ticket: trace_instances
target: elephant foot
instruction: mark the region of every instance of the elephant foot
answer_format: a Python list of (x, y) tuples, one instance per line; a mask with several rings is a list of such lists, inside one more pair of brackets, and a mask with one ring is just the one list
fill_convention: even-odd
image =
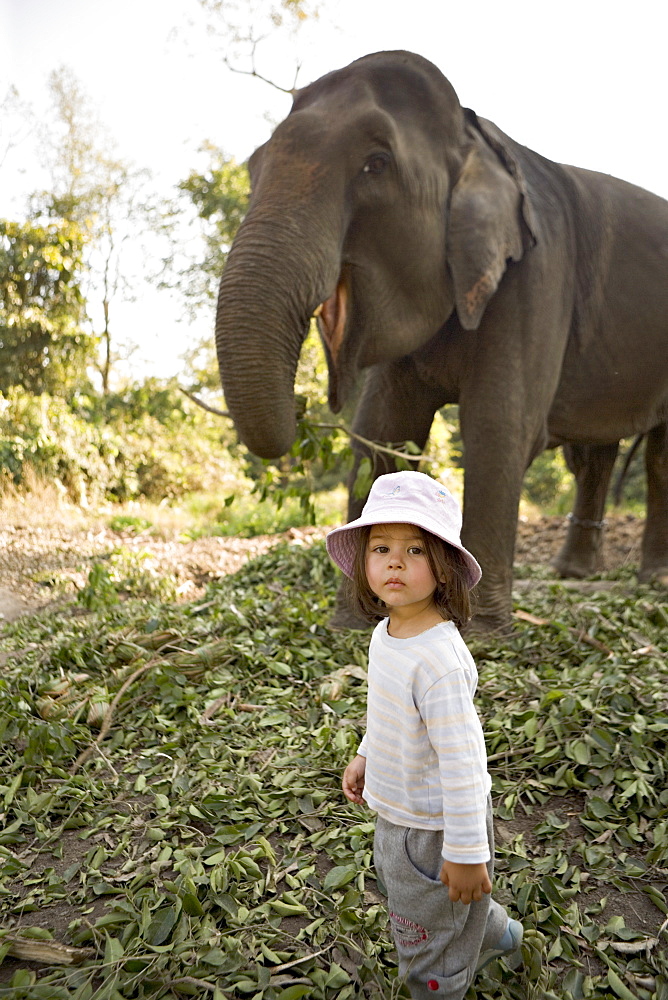
[(597, 571), (598, 565), (598, 559), (593, 559), (584, 561), (574, 557), (570, 554), (560, 554), (552, 561), (551, 565), (558, 575), (563, 578), (570, 578), (583, 579), (592, 575)]
[(349, 584), (345, 581), (340, 584), (336, 597), (334, 612), (328, 623), (329, 628), (336, 630), (368, 630), (374, 626), (362, 615), (353, 599)]
[[(507, 636), (513, 632), (513, 624), (511, 620), (505, 619), (501, 621), (497, 618), (476, 614), (461, 632), (467, 639), (476, 638), (491, 638)], [(338, 606), (327, 624), (330, 629), (337, 630), (370, 630), (375, 626), (352, 609), (342, 606)]]
[(369, 630), (373, 625), (361, 615), (343, 601), (339, 601), (332, 616), (328, 622), (328, 627), (335, 630)]
[(551, 564), (558, 575), (563, 578), (583, 579), (591, 576), (603, 568), (603, 538), (606, 522), (583, 519), (571, 514), (566, 538), (561, 549)]
[(473, 639), (490, 639), (507, 637), (512, 634), (513, 628), (513, 624), (511, 620), (507, 618), (501, 619), (480, 613), (476, 613), (475, 615), (462, 631), (463, 636), (468, 640)]
[(648, 584), (658, 589), (668, 589), (668, 567), (650, 568), (641, 568), (639, 572), (638, 579), (640, 583)]

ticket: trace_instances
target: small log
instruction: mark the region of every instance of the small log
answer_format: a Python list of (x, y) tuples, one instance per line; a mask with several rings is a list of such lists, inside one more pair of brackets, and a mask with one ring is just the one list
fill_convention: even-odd
[(10, 933), (5, 933), (0, 938), (0, 943), (9, 943), (8, 955), (21, 960), (33, 961), (50, 965), (79, 965), (87, 959), (94, 957), (95, 953), (92, 949), (75, 948), (55, 941), (38, 939), (33, 939)]

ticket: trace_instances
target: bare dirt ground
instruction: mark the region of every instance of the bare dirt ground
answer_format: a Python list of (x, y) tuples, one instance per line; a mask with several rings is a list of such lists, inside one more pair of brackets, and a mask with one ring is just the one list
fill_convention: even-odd
[[(155, 575), (170, 574), (176, 579), (178, 596), (185, 601), (197, 599), (213, 579), (236, 571), (250, 558), (260, 555), (281, 540), (309, 542), (326, 534), (326, 528), (295, 528), (281, 535), (266, 535), (249, 538), (209, 536), (193, 540), (184, 539), (182, 524), (168, 521), (140, 533), (112, 531), (110, 512), (94, 513), (65, 505), (37, 504), (33, 501), (29, 503), (14, 502), (0, 506), (0, 623), (73, 597), (84, 586), (92, 565), (120, 548), (143, 554), (142, 566)], [(565, 518), (539, 516), (519, 520), (516, 562), (522, 565), (548, 565), (561, 546), (566, 532)], [(643, 521), (630, 515), (612, 515), (605, 536), (605, 568), (610, 570), (628, 564), (638, 564)]]
[(310, 539), (324, 537), (326, 528), (295, 528), (278, 535), (264, 535), (251, 538), (209, 536), (191, 540), (184, 536), (182, 523), (175, 519), (168, 519), (143, 532), (115, 531), (110, 527), (111, 515), (107, 512), (98, 515), (62, 504), (43, 513), (31, 502), (24, 506), (14, 503), (0, 507), (0, 623), (72, 598), (85, 584), (92, 566), (120, 549), (142, 556), (141, 568), (156, 576), (169, 575), (176, 581), (178, 597), (185, 602), (200, 597), (211, 580), (236, 571), (249, 559), (262, 554), (282, 540), (307, 544)]

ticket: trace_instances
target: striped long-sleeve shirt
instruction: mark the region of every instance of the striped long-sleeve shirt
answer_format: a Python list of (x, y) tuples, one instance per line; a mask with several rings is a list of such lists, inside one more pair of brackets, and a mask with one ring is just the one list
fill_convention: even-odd
[(453, 622), (441, 623), (414, 637), (402, 639), (388, 635), (386, 618), (374, 629), (369, 650), (367, 730), (358, 752), (366, 758), (364, 799), (375, 812), (396, 825), (443, 831), (443, 858), (454, 862), (474, 864), (490, 860), (486, 826), (486, 804), (491, 784), (487, 769), (484, 735), (472, 698), (477, 685), (477, 666)]

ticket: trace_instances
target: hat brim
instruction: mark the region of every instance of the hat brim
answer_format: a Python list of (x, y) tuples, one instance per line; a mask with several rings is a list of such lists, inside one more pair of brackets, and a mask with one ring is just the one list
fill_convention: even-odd
[(414, 508), (402, 509), (398, 506), (393, 508), (391, 516), (383, 517), (373, 513), (368, 515), (362, 514), (359, 518), (332, 530), (326, 537), (326, 548), (331, 558), (347, 577), (352, 578), (361, 530), (371, 525), (386, 523), (407, 523), (423, 529), (442, 540), (460, 552), (464, 558), (467, 569), (469, 589), (475, 587), (482, 575), (481, 567), (475, 558), (462, 544), (458, 536), (451, 537), (444, 533), (441, 524), (425, 515), (416, 520)]

